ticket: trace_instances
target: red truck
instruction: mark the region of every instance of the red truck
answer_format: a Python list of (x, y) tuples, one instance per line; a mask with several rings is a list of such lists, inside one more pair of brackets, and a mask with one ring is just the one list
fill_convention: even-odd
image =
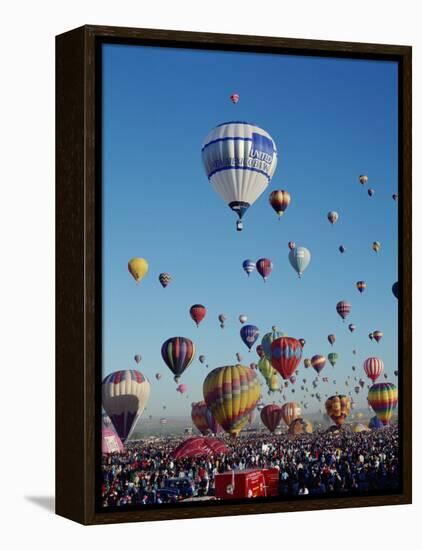
[(275, 468), (271, 469), (251, 469), (236, 471), (231, 471), (216, 475), (215, 480), (215, 497), (221, 499), (236, 499), (275, 496), (279, 495), (279, 470)]

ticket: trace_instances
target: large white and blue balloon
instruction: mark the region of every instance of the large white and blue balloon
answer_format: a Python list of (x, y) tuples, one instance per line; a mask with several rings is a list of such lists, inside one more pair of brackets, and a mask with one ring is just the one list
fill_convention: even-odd
[(266, 189), (274, 174), (277, 164), (277, 152), (275, 143), (268, 133), (255, 125), (245, 122), (234, 121), (221, 124), (212, 130), (205, 139), (202, 149), (202, 156), (205, 169), (208, 178), (215, 191), (221, 196), (226, 203), (238, 216), (237, 227), (239, 231), (243, 229), (242, 218), (247, 209), (253, 204)]
[(289, 251), (289, 260), (292, 266), (298, 274), (299, 278), (301, 276), (309, 264), (311, 259), (311, 255), (309, 250), (304, 247), (297, 247)]

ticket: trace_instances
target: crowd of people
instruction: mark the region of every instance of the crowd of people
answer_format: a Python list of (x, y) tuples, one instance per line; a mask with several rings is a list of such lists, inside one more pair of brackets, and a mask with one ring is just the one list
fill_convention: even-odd
[(226, 439), (230, 452), (225, 455), (174, 460), (171, 453), (183, 441), (183, 437), (165, 437), (142, 441), (128, 442), (123, 453), (104, 454), (102, 458), (102, 503), (106, 507), (172, 502), (190, 497), (213, 497), (215, 493), (215, 477), (218, 473), (255, 468), (277, 468), (279, 472), (279, 491), (282, 498), (310, 495), (332, 495), (353, 494), (371, 491), (393, 491), (398, 488), (400, 477), (398, 426), (392, 426), (378, 430), (356, 433), (346, 429), (332, 432), (322, 431), (296, 436), (255, 433), (242, 435), (235, 439)]

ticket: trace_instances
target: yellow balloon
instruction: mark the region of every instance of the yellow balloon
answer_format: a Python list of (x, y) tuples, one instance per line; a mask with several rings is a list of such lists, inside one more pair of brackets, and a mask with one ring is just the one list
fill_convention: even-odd
[(140, 282), (147, 273), (149, 268), (148, 263), (145, 259), (141, 258), (132, 258), (128, 263), (128, 269), (131, 274), (135, 280), (137, 284)]

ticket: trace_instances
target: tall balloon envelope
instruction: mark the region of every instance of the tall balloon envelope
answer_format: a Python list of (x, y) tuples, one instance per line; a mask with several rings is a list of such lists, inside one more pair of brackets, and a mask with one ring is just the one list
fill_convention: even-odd
[(290, 194), (284, 190), (275, 190), (270, 193), (269, 200), (270, 204), (277, 214), (279, 218), (281, 217), (289, 205), (291, 200)]
[(265, 282), (271, 273), (273, 268), (272, 260), (264, 258), (260, 258), (256, 263), (256, 267), (258, 272), (261, 276)]
[(242, 265), (244, 270), (247, 274), (248, 276), (255, 270), (256, 266), (255, 262), (254, 262), (251, 260), (248, 259), (244, 261)]
[(147, 273), (149, 268), (148, 262), (143, 258), (132, 258), (128, 263), (128, 269), (131, 274), (135, 280), (137, 285)]
[(192, 403), (191, 415), (192, 421), (194, 425), (203, 435), (207, 432), (209, 428), (206, 415), (208, 409), (204, 400), (199, 402)]
[(343, 300), (343, 301), (338, 302), (336, 306), (336, 310), (337, 312), (343, 320), (344, 321), (346, 317), (350, 314), (352, 307), (352, 305), (348, 302)]
[(341, 427), (350, 412), (351, 408), (351, 400), (348, 396), (344, 395), (335, 395), (327, 398), (325, 405), (328, 416), (333, 420), (337, 427)]
[(259, 328), (253, 325), (244, 325), (240, 330), (240, 335), (242, 340), (248, 348), (250, 350), (253, 346), (259, 336)]
[(299, 279), (303, 273), (308, 266), (310, 262), (311, 258), (311, 254), (307, 248), (303, 247), (296, 247), (289, 252), (289, 261), (293, 268), (298, 274)]
[(366, 374), (372, 381), (374, 383), (384, 370), (384, 363), (380, 358), (376, 357), (368, 357), (364, 362), (364, 370)]
[(120, 370), (112, 373), (105, 377), (102, 383), (102, 401), (103, 407), (110, 418), (120, 439), (124, 442), (129, 438), (135, 427), (138, 420), (142, 414), (149, 398), (150, 392), (150, 384), (148, 380), (141, 372), (134, 370)]
[(273, 367), (279, 372), (283, 379), (287, 380), (291, 377), (299, 364), (302, 356), (302, 347), (300, 343), (297, 339), (289, 337), (282, 337), (273, 341), (271, 345), (271, 362)]
[(261, 420), (268, 430), (273, 433), (279, 425), (281, 421), (282, 417), (282, 408), (275, 404), (271, 404), (266, 406), (260, 411)]
[(190, 311), (190, 315), (192, 319), (193, 319), (197, 326), (199, 326), (199, 324), (204, 318), (206, 314), (206, 309), (203, 305), (199, 304), (195, 304), (191, 306)]
[(299, 405), (295, 402), (286, 402), (282, 407), (282, 417), (287, 426), (291, 426), (290, 425), (295, 419), (300, 417), (301, 413), (301, 409)]
[(235, 437), (243, 428), (247, 423), (250, 412), (255, 408), (260, 397), (261, 386), (255, 372), (247, 367), (239, 365), (219, 367), (210, 372), (205, 379), (203, 386), (203, 392), (205, 401), (213, 416), (226, 432)]
[(195, 355), (195, 347), (192, 341), (187, 338), (181, 337), (173, 337), (164, 342), (161, 348), (162, 357), (164, 361), (176, 377), (179, 377), (191, 363)]
[(243, 230), (242, 218), (247, 210), (259, 197), (266, 189), (274, 174), (277, 164), (277, 152), (275, 143), (269, 134), (262, 129), (250, 123), (238, 121), (234, 121), (221, 124), (212, 130), (205, 139), (202, 149), (202, 158), (206, 174), (212, 186), (225, 202), (238, 215), (237, 230)]
[(368, 394), (368, 402), (384, 426), (389, 424), (394, 411), (397, 405), (398, 399), (398, 391), (396, 386), (391, 383), (378, 383), (370, 387)]

